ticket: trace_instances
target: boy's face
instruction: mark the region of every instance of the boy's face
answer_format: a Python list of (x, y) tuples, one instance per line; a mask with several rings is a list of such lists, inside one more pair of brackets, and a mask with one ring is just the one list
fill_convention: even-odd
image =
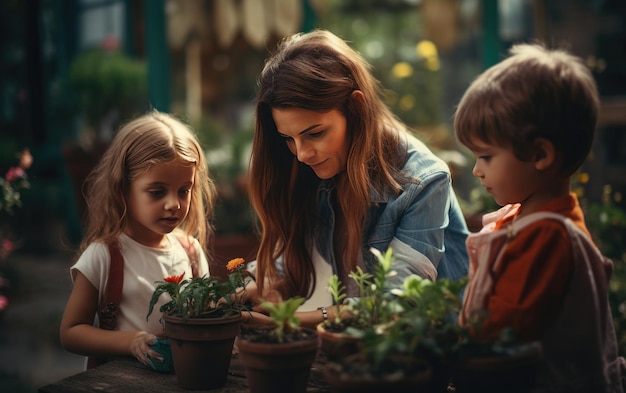
[(494, 198), (497, 203), (501, 206), (508, 204), (528, 202), (540, 187), (538, 173), (532, 160), (527, 162), (519, 160), (515, 155), (511, 147), (505, 147), (488, 144), (474, 139), (471, 151), (477, 158), (472, 172), (474, 176), (478, 177), (482, 185)]

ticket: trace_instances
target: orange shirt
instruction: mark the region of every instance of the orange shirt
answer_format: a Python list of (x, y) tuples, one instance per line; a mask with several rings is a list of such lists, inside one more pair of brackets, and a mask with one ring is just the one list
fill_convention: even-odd
[[(562, 302), (573, 270), (573, 260), (571, 244), (566, 228), (559, 222), (552, 220), (541, 220), (526, 227), (507, 242), (499, 256), (501, 260), (495, 273), (493, 291), (487, 298), (486, 307), (489, 313), (483, 327), (483, 336), (495, 338), (504, 327), (512, 327), (520, 339), (529, 341), (539, 339), (546, 326), (551, 322)], [(539, 210), (557, 213), (569, 218), (591, 238), (585, 224), (583, 212), (574, 193), (564, 197), (558, 198), (546, 204)], [(510, 213), (495, 223), (494, 230), (504, 229), (517, 217), (518, 209), (513, 209)]]

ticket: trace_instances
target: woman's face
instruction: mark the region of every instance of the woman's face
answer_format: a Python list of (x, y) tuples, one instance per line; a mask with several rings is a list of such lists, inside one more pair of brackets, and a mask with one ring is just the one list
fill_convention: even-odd
[(299, 161), (311, 167), (318, 177), (322, 179), (330, 179), (345, 169), (349, 147), (346, 125), (346, 118), (341, 112), (335, 109), (325, 112), (318, 112), (296, 108), (280, 109), (272, 108), (272, 115), (279, 134), (283, 137), (289, 149)]

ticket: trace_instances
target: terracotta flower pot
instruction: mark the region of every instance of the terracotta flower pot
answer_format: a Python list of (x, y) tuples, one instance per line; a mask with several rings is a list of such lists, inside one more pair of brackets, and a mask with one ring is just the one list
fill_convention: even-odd
[(510, 354), (482, 356), (467, 356), (447, 364), (451, 382), (459, 392), (470, 389), (486, 393), (506, 391), (511, 392), (526, 392), (530, 390), (535, 380), (534, 377), (536, 369), (543, 356), (542, 345), (538, 342), (519, 345), (520, 350), (514, 354)]
[(330, 361), (339, 361), (344, 358), (357, 352), (362, 348), (362, 340), (354, 336), (341, 332), (334, 332), (325, 328), (323, 323), (316, 326), (316, 328), (319, 339), (320, 350), (326, 357)]
[(342, 372), (343, 367), (339, 363), (329, 362), (323, 369), (323, 373), (326, 380), (330, 386), (332, 392), (339, 393), (367, 393), (390, 392), (398, 393), (421, 392), (432, 391), (432, 386), (433, 370), (429, 363), (423, 362), (421, 370), (410, 375), (404, 376), (397, 374), (378, 376), (366, 376), (361, 373), (350, 373)]
[(173, 363), (178, 385), (183, 388), (193, 390), (206, 390), (221, 387), (226, 383), (234, 341), (240, 330), (241, 314), (217, 318), (189, 318), (185, 320), (179, 317), (163, 315), (164, 333), (170, 340)]
[(279, 392), (302, 393), (306, 390), (312, 364), (315, 359), (318, 348), (318, 337), (313, 329), (301, 328), (306, 334), (301, 340), (281, 343), (258, 342), (250, 341), (240, 336), (237, 342), (240, 360), (246, 371), (247, 383), (251, 393), (274, 393)]

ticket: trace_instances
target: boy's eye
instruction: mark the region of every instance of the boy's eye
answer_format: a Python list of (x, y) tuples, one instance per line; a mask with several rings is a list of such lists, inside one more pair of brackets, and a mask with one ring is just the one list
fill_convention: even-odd
[(184, 196), (185, 195), (189, 194), (191, 191), (191, 189), (189, 188), (184, 188), (186, 189), (181, 189), (179, 192), (179, 194)]
[(479, 156), (478, 159), (481, 159), (487, 162), (489, 162), (491, 158), (491, 156), (487, 155), (481, 155), (483, 156)]

